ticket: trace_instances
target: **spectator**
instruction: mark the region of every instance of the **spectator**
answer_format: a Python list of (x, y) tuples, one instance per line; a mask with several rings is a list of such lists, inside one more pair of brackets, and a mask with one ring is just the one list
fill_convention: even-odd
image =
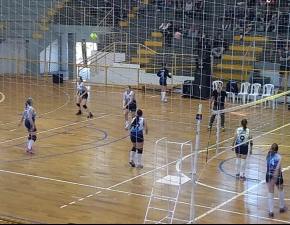
[(280, 70), (279, 85), (281, 90), (283, 88), (282, 84), (282, 80), (283, 74), (284, 76), (286, 71), (288, 76), (290, 69), (290, 54), (288, 46), (288, 42), (284, 47), (283, 51), (281, 52), (280, 61), (281, 65), (280, 63)]
[(188, 30), (188, 32), (187, 37), (194, 38), (196, 38), (198, 34), (199, 30), (198, 24), (197, 26), (195, 23), (193, 23)]
[(202, 19), (201, 16), (202, 18), (203, 5), (203, 1), (201, 0), (195, 0), (194, 8), (195, 14), (196, 19), (200, 19), (198, 20)]
[(227, 48), (227, 44), (223, 39), (221, 35), (222, 34), (218, 34), (216, 39), (214, 41), (212, 52), (213, 55), (218, 58), (222, 58), (221, 57), (223, 53)]
[(193, 5), (191, 0), (187, 0), (186, 4), (185, 5), (185, 18), (191, 17), (191, 16), (193, 13)]
[(238, 27), (237, 27), (240, 32), (240, 41), (244, 40), (243, 39), (243, 36), (249, 33), (252, 29), (253, 24), (248, 21), (244, 18), (245, 19), (240, 19), (239, 22)]
[(283, 41), (280, 33), (278, 33), (276, 38), (277, 39), (273, 41), (270, 49), (270, 61), (273, 61), (273, 54), (275, 51), (275, 59), (276, 57), (277, 52), (280, 59), (282, 48), (283, 50), (284, 43)]
[(169, 21), (168, 26), (167, 30), (166, 28), (165, 39), (165, 43), (169, 45), (170, 45), (172, 44), (173, 36), (174, 29), (173, 24), (171, 21)]
[(165, 36), (166, 33), (169, 25), (169, 22), (166, 20), (164, 20), (164, 21), (159, 27), (160, 32)]
[(232, 15), (233, 17), (233, 12), (231, 7), (232, 6), (228, 5), (226, 10), (225, 10), (223, 22), (222, 26), (222, 30), (231, 29), (232, 19), (233, 19)]

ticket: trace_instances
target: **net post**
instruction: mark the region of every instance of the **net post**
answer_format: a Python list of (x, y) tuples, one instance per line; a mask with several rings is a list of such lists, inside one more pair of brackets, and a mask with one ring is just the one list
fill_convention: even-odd
[(218, 109), (216, 112), (216, 156), (218, 153), (219, 146), (220, 132), (221, 116), (221, 113)]
[[(195, 206), (194, 208), (195, 202), (195, 190), (197, 175), (196, 177), (197, 172), (198, 156), (199, 149), (200, 143), (200, 131), (202, 116), (202, 103), (199, 103), (198, 110), (197, 114), (196, 115), (197, 125), (195, 143), (195, 149), (194, 158), (192, 166), (192, 191), (191, 195), (190, 214), (190, 223), (195, 223), (195, 219), (194, 221), (195, 215)], [(192, 154), (191, 155), (192, 157)]]

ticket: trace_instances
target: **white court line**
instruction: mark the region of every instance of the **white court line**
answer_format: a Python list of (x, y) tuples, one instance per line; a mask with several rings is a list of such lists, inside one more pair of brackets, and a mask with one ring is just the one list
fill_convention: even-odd
[[(111, 114), (105, 114), (107, 115), (103, 115), (98, 117), (92, 118), (82, 121), (72, 123), (61, 126), (54, 128), (39, 132), (37, 133), (39, 134), (46, 133), (52, 131), (53, 131), (64, 128), (78, 124), (84, 123), (89, 121), (99, 119), (104, 117), (111, 116)], [(3, 144), (17, 140), (24, 138), (27, 138), (27, 136), (21, 136), (23, 137), (19, 137), (12, 139), (11, 139), (4, 141), (0, 142), (0, 145)]]

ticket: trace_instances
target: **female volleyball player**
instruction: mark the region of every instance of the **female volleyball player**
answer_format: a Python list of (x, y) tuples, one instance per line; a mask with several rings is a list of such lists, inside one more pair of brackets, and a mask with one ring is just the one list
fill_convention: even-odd
[(133, 119), (131, 125), (130, 138), (133, 146), (132, 149), (130, 153), (130, 160), (129, 162), (132, 167), (135, 167), (134, 158), (136, 152), (137, 150), (137, 168), (143, 168), (143, 166), (141, 163), (142, 158), (144, 141), (143, 131), (145, 128), (145, 133), (148, 134), (148, 126), (146, 121), (142, 116), (143, 113), (141, 109), (139, 109), (138, 108), (136, 117)]
[[(239, 146), (235, 147), (236, 159), (236, 179), (245, 180), (245, 173), (246, 159), (249, 151), (248, 147), (250, 143), (250, 150), (249, 154), (251, 155), (252, 153), (252, 149), (253, 143), (251, 134), (249, 128), (247, 128), (247, 120), (243, 119), (241, 122), (242, 127), (237, 128), (235, 133), (234, 140), (232, 146), (238, 145)], [(235, 148), (231, 149), (234, 150), (234, 149)]]
[(130, 124), (128, 119), (128, 115), (130, 111), (131, 113), (131, 117), (134, 118), (136, 113), (137, 105), (135, 97), (135, 95), (134, 91), (132, 91), (130, 86), (128, 84), (126, 87), (126, 91), (124, 92), (123, 99), (124, 119), (125, 117), (125, 129), (129, 129), (130, 128)]
[(22, 115), (21, 119), (18, 125), (19, 127), (23, 122), (25, 118), (25, 126), (27, 129), (29, 134), (28, 137), (28, 141), (27, 152), (34, 154), (34, 150), (33, 145), (37, 138), (36, 135), (36, 131), (37, 131), (35, 123), (36, 113), (36, 112), (33, 106), (34, 102), (32, 98), (28, 98), (25, 104), (25, 108)]
[(169, 72), (167, 68), (166, 67), (166, 63), (162, 64), (162, 69), (158, 71), (157, 75), (159, 78), (159, 83), (161, 87), (161, 98), (162, 96), (161, 101), (163, 102), (167, 102), (166, 94), (167, 88), (167, 77), (172, 78), (172, 77)]
[(80, 75), (78, 78), (77, 76), (77, 89), (76, 100), (76, 104), (78, 108), (78, 113), (77, 111), (76, 115), (80, 115), (82, 114), (81, 107), (81, 102), (83, 107), (88, 113), (87, 119), (88, 118), (92, 118), (93, 116), (93, 115), (89, 110), (89, 109), (86, 104), (87, 102), (88, 95), (88, 91), (83, 81), (83, 79)]
[(278, 145), (275, 143), (273, 143), (267, 155), (266, 160), (267, 165), (266, 176), (266, 182), (268, 186), (268, 197), (269, 211), (268, 215), (271, 217), (274, 217), (274, 187), (276, 186), (278, 190), (279, 202), (279, 212), (282, 213), (288, 210), (288, 208), (284, 205), (284, 201), (283, 178), (281, 169), (282, 167), (282, 156), (278, 154)]

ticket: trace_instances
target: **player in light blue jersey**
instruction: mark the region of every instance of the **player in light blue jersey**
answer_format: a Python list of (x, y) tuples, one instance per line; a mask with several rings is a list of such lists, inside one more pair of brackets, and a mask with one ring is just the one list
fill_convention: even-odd
[(284, 182), (282, 172), (282, 157), (278, 152), (278, 145), (275, 143), (273, 143), (267, 155), (266, 160), (267, 165), (266, 176), (266, 182), (268, 186), (268, 200), (269, 210), (268, 214), (270, 217), (274, 217), (274, 187), (276, 186), (278, 190), (279, 202), (279, 212), (282, 213), (288, 210), (288, 209), (289, 208), (284, 205), (284, 189), (283, 184)]
[(139, 109), (138, 108), (136, 117), (132, 120), (130, 131), (130, 138), (133, 146), (131, 151), (130, 154), (130, 160), (129, 162), (132, 167), (135, 167), (134, 158), (136, 152), (137, 150), (137, 168), (143, 168), (143, 166), (141, 163), (142, 158), (144, 141), (143, 130), (145, 130), (145, 133), (148, 134), (148, 126), (146, 121), (145, 118), (142, 117), (143, 113), (141, 109)]
[[(235, 133), (233, 142), (232, 146), (235, 147), (233, 146), (239, 145), (231, 150), (235, 150), (236, 156), (236, 179), (244, 180), (246, 179), (245, 174), (246, 161), (248, 153), (251, 155), (252, 153), (252, 149), (253, 143), (251, 134), (249, 128), (247, 128), (247, 120), (243, 119), (241, 122), (242, 127), (237, 128)], [(250, 153), (249, 150), (249, 144), (250, 146)]]
[(81, 107), (81, 103), (83, 104), (82, 106), (88, 113), (87, 119), (88, 118), (92, 118), (93, 116), (93, 115), (89, 110), (89, 109), (86, 104), (87, 103), (88, 95), (88, 91), (83, 81), (83, 79), (80, 75), (78, 78), (77, 76), (77, 83), (76, 81), (77, 87), (77, 93), (75, 97), (76, 97), (76, 104), (78, 108), (78, 113), (77, 111), (76, 115), (80, 115), (82, 114)]
[(36, 116), (36, 112), (33, 106), (34, 102), (32, 98), (28, 98), (25, 104), (25, 108), (22, 115), (21, 119), (18, 125), (20, 126), (23, 122), (25, 120), (24, 124), (27, 129), (29, 134), (28, 139), (28, 143), (27, 150), (25, 150), (29, 153), (34, 154), (34, 150), (33, 145), (37, 138), (36, 133), (37, 129), (36, 128), (35, 122)]
[(126, 87), (126, 90), (123, 95), (123, 107), (124, 111), (125, 125), (125, 129), (129, 129), (130, 128), (130, 124), (128, 119), (128, 115), (130, 111), (131, 113), (131, 117), (134, 118), (136, 113), (137, 108), (137, 104), (134, 91), (132, 91), (130, 86), (128, 84)]

